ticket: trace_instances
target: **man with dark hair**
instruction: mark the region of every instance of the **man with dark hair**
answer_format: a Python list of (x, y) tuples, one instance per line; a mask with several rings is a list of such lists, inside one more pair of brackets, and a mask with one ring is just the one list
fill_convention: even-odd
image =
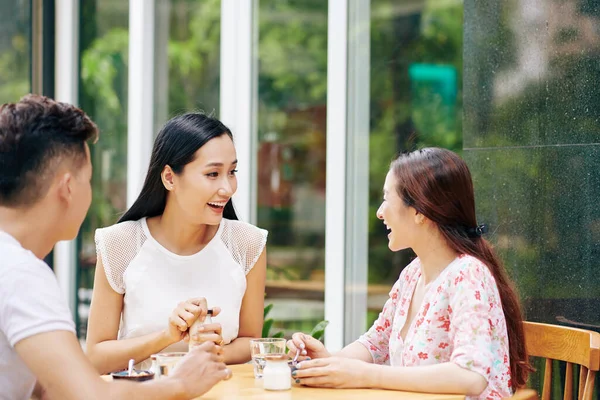
[(74, 239), (91, 203), (91, 183), (92, 169), (88, 141), (97, 139), (98, 130), (93, 121), (79, 108), (41, 96), (29, 95), (17, 103), (0, 105), (0, 399), (28, 399), (36, 387), (35, 395), (40, 395), (42, 388), (51, 399), (189, 399), (203, 394), (219, 381), (231, 376), (223, 361), (221, 348), (208, 342), (190, 352), (169, 377), (140, 384), (125, 382), (108, 383), (101, 379), (84, 354), (77, 339), (70, 312), (62, 297), (54, 274), (42, 260), (58, 241)]

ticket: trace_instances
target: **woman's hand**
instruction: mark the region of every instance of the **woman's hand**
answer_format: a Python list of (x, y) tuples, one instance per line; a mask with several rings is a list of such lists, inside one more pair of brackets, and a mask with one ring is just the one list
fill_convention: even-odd
[[(223, 345), (224, 341), (222, 337), (222, 328), (220, 323), (208, 323), (198, 327), (197, 331), (192, 333), (191, 337), (186, 338), (185, 340), (190, 340), (198, 344), (206, 342), (212, 342), (219, 346)], [(217, 316), (220, 312), (220, 307), (214, 307), (212, 317)]]
[(168, 328), (165, 332), (171, 343), (176, 343), (182, 340), (186, 340), (188, 336), (188, 329), (197, 318), (206, 316), (208, 308), (207, 303), (205, 298), (192, 298), (178, 304), (171, 314), (169, 318)]
[(319, 359), (303, 361), (297, 365), (297, 369), (291, 374), (297, 383), (308, 386), (332, 388), (364, 388), (369, 387), (367, 370), (370, 364), (360, 360), (336, 357), (328, 357)]
[(313, 359), (331, 357), (330, 353), (326, 350), (325, 346), (318, 340), (309, 335), (302, 333), (294, 333), (291, 340), (288, 340), (287, 345), (290, 351), (289, 354), (294, 357), (300, 348), (300, 357), (297, 358), (301, 361), (309, 358)]

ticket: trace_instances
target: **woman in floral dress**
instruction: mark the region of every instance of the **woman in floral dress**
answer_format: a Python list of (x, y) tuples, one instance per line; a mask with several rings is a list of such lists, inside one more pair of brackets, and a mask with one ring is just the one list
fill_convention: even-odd
[(400, 274), (380, 315), (368, 332), (336, 354), (330, 354), (321, 342), (301, 333), (294, 334), (288, 345), (293, 355), (299, 349), (306, 359), (300, 363), (294, 374), (297, 383), (312, 386), (347, 388), (354, 387), (461, 394), (478, 399), (498, 399), (510, 396), (515, 389), (525, 384), (529, 370), (525, 349), (520, 305), (512, 283), (500, 261), (486, 240), (481, 237), (485, 230), (485, 226), (477, 226), (472, 180), (466, 163), (452, 151), (436, 148), (428, 148), (402, 155), (392, 163), (383, 188), (383, 201), (376, 215), (388, 228), (389, 249), (393, 251), (412, 248), (417, 256)]

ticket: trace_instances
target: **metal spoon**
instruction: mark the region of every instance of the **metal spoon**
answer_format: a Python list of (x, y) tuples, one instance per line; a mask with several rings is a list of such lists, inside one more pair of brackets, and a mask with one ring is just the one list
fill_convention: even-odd
[(133, 369), (134, 363), (134, 359), (130, 359), (128, 365), (128, 376), (131, 376)]
[(292, 364), (295, 366), (297, 364), (297, 360), (301, 352), (301, 350), (299, 349), (297, 349), (297, 352), (292, 361)]

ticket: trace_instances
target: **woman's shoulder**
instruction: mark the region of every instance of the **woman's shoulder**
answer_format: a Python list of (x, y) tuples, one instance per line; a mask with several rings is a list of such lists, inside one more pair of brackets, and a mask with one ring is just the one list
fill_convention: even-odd
[(120, 222), (109, 226), (96, 229), (96, 235), (114, 235), (123, 237), (127, 237), (129, 235), (137, 233), (142, 231), (142, 219), (138, 220)]
[(492, 288), (496, 288), (496, 282), (491, 270), (483, 261), (473, 256), (464, 254), (458, 256), (455, 260), (449, 267), (446, 276), (446, 281), (452, 284), (453, 287), (468, 285), (475, 285), (478, 287), (491, 289)]
[(268, 235), (268, 231), (255, 226), (246, 222), (235, 220), (223, 219), (223, 227), (221, 235), (222, 241), (233, 257), (244, 269), (247, 274), (250, 271), (264, 250)]
[(107, 227), (97, 229), (95, 233), (95, 238), (97, 255), (102, 262), (110, 286), (118, 293), (123, 294), (125, 291), (125, 285), (123, 280), (123, 276), (130, 262), (134, 259), (145, 240), (146, 236), (143, 229), (141, 220), (118, 223)]
[(225, 237), (232, 237), (236, 241), (243, 242), (257, 238), (262, 239), (266, 239), (268, 235), (268, 231), (246, 222), (238, 220), (232, 220), (223, 218), (223, 230), (222, 235)]
[(456, 275), (470, 275), (483, 277), (484, 276), (492, 276), (491, 272), (487, 265), (479, 259), (473, 256), (466, 254), (460, 254), (454, 261), (450, 266), (449, 271), (449, 275), (455, 276)]

